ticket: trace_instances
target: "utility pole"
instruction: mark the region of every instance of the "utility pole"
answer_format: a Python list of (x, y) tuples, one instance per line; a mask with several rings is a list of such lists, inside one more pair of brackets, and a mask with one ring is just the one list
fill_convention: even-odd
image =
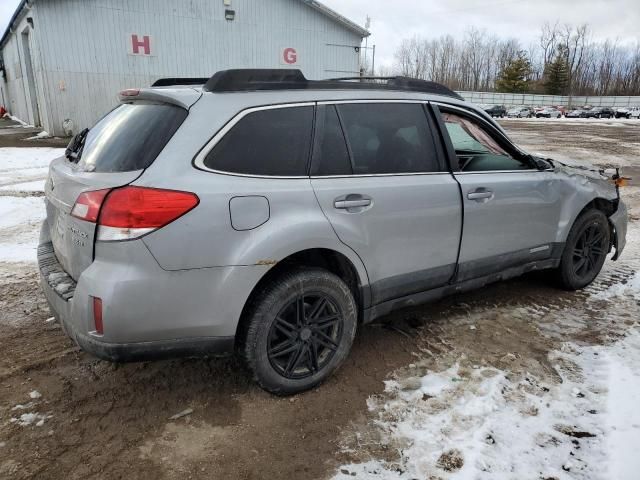
[(374, 43), (373, 47), (372, 62), (372, 68), (371, 75), (374, 76), (375, 76), (375, 58), (376, 46)]
[[(368, 40), (369, 36), (368, 35), (365, 39), (365, 50), (364, 65), (368, 68), (367, 64), (368, 48)], [(366, 18), (365, 25), (365, 29), (368, 31), (370, 27), (371, 23), (371, 19), (369, 15), (367, 15)], [(367, 73), (368, 72), (365, 72), (365, 77)]]

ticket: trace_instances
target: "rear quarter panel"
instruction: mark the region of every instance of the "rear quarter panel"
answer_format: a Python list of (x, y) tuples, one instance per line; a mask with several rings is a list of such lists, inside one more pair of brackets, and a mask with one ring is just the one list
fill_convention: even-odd
[[(328, 248), (343, 254), (354, 264), (363, 285), (368, 285), (368, 278), (363, 263), (356, 254), (339, 240), (320, 208), (308, 178), (265, 178), (228, 175), (199, 170), (191, 162), (209, 140), (231, 119), (242, 110), (258, 105), (294, 102), (309, 96), (303, 92), (287, 92), (278, 95), (238, 94), (206, 94), (190, 110), (190, 114), (160, 155), (135, 183), (137, 185), (194, 192), (200, 197), (200, 204), (193, 210), (169, 225), (147, 236), (143, 240), (163, 269), (174, 270), (227, 266), (274, 264), (299, 251), (314, 248)], [(255, 229), (239, 231), (232, 227), (229, 204), (232, 197), (257, 196), (266, 197), (269, 203), (269, 220)]]

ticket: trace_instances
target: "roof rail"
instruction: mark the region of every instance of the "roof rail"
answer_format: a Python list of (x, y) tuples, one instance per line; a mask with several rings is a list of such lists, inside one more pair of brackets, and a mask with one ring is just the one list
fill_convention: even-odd
[(447, 96), (462, 100), (462, 97), (444, 85), (434, 82), (400, 76), (394, 77), (347, 77), (324, 80), (307, 80), (301, 71), (296, 69), (236, 69), (220, 71), (211, 77), (203, 86), (206, 91), (218, 93), (252, 91), (275, 90), (291, 90), (308, 89), (329, 90), (352, 89), (409, 91), (434, 94)]
[(173, 77), (171, 78), (162, 78), (155, 81), (151, 86), (154, 87), (180, 86), (201, 85), (205, 84), (209, 79), (207, 78), (189, 78), (191, 77), (183, 78)]

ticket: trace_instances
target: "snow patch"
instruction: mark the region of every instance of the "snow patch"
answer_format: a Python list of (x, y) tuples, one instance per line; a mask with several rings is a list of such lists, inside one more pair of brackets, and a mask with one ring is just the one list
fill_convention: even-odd
[(0, 196), (0, 262), (35, 262), (39, 237), (40, 226), (46, 215), (43, 199), (34, 197), (20, 197)]
[(32, 168), (45, 168), (45, 172), (51, 161), (64, 155), (65, 149), (61, 148), (45, 147), (34, 147), (30, 148), (14, 147), (8, 147), (4, 148), (0, 148), (0, 172), (5, 173), (5, 172), (14, 173), (18, 170)]
[(0, 187), (0, 191), (15, 192), (44, 192), (45, 186), (45, 179), (38, 180), (32, 181), (6, 185)]
[(621, 281), (610, 286), (605, 290), (592, 294), (591, 298), (594, 300), (610, 300), (617, 297), (629, 296), (634, 298), (636, 300), (640, 300), (640, 272), (636, 272), (634, 276), (627, 281)]
[(42, 427), (47, 419), (52, 418), (52, 415), (43, 414), (37, 412), (33, 413), (26, 413), (17, 418), (11, 418), (9, 422), (14, 423), (24, 427), (29, 426), (34, 424), (38, 427)]
[[(464, 369), (456, 365), (445, 371), (429, 373), (420, 382), (386, 381), (386, 395), (369, 400), (369, 406), (378, 416), (376, 423), (389, 448), (397, 448), (401, 453), (400, 461), (392, 463), (376, 460), (341, 467), (334, 479), (359, 478), (394, 479), (433, 478), (470, 480), (506, 480), (516, 478), (598, 479), (635, 480), (640, 469), (640, 456), (636, 454), (640, 443), (640, 413), (637, 408), (640, 401), (640, 333), (634, 328), (626, 338), (611, 346), (583, 347), (569, 343), (549, 356), (562, 382), (550, 386), (531, 375), (513, 381), (508, 372), (493, 368)], [(406, 389), (411, 384), (416, 386), (415, 390)]]
[(35, 128), (34, 126), (29, 124), (25, 122), (19, 118), (8, 113), (6, 113), (3, 117), (8, 118), (13, 121), (19, 123), (22, 127)]
[(32, 399), (38, 399), (42, 397), (42, 394), (36, 390), (33, 391), (29, 393), (29, 397)]
[(29, 137), (24, 140), (32, 140), (45, 139), (52, 138), (52, 134), (51, 136), (47, 131), (42, 131), (37, 134), (37, 135), (30, 137)]

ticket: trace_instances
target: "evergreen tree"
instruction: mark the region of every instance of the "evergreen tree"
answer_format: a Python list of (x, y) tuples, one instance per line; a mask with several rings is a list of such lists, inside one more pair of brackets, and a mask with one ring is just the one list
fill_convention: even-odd
[(545, 93), (552, 95), (564, 95), (568, 86), (569, 70), (566, 53), (564, 49), (560, 49), (553, 61), (546, 66), (545, 71)]
[(496, 82), (496, 88), (498, 92), (507, 93), (526, 93), (529, 88), (529, 77), (531, 74), (531, 65), (524, 51), (520, 51), (516, 57), (507, 64), (501, 72)]

